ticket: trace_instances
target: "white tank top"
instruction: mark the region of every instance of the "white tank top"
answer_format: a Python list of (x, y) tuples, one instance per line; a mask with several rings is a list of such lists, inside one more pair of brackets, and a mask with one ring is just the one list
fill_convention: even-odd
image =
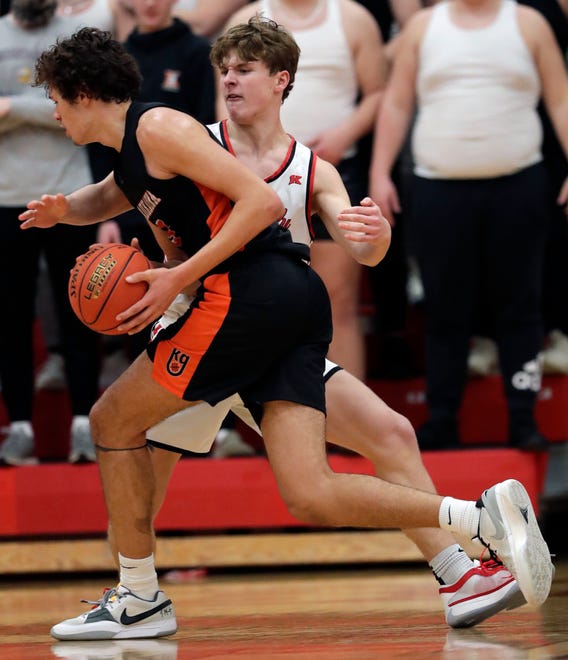
[[(289, 149), (279, 168), (264, 180), (277, 192), (285, 208), (285, 213), (279, 224), (290, 230), (293, 240), (311, 246), (313, 235), (311, 223), (311, 206), (314, 172), (317, 156), (306, 146), (292, 139)], [(206, 126), (222, 146), (235, 156), (228, 134), (225, 120)]]
[(85, 27), (96, 27), (102, 30), (113, 32), (113, 17), (109, 2), (109, 0), (94, 0), (88, 8), (83, 11), (68, 15), (63, 11), (61, 15), (73, 23), (78, 27), (74, 29)]
[(412, 137), (412, 146), (416, 173), (427, 178), (490, 178), (514, 173), (541, 160), (542, 127), (536, 109), (540, 94), (540, 83), (536, 66), (520, 32), (516, 15), (517, 3), (513, 0), (503, 0), (495, 20), (486, 28), (466, 30), (453, 25), (450, 15), (450, 1), (444, 0), (434, 6), (430, 22), (420, 45), (417, 81), (417, 116)]
[[(284, 129), (301, 142), (307, 142), (316, 135), (339, 124), (352, 114), (357, 102), (358, 94), (357, 77), (352, 54), (343, 28), (338, 0), (326, 0), (325, 22), (315, 27), (306, 29), (290, 31), (301, 49), (298, 67), (293, 90), (282, 106), (281, 117)], [(269, 0), (262, 0), (260, 10), (265, 17), (272, 18)], [(342, 157), (352, 156), (357, 152), (354, 145)]]

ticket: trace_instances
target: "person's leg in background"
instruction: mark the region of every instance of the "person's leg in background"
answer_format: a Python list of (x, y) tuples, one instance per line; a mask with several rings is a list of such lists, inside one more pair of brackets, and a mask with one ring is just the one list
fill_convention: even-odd
[(36, 313), (47, 352), (46, 358), (36, 375), (35, 382), (35, 390), (64, 390), (67, 386), (64, 369), (64, 362), (61, 350), (61, 340), (59, 326), (55, 310), (52, 288), (45, 257), (44, 253), (40, 257), (39, 269), (38, 290), (36, 304)]
[(375, 309), (374, 324), (374, 332), (377, 337), (379, 346), (379, 359), (373, 370), (372, 375), (380, 378), (393, 379), (411, 378), (418, 375), (417, 361), (408, 342), (409, 301), (408, 290), (410, 273), (409, 254), (409, 243), (405, 219), (411, 211), (411, 182), (412, 160), (407, 144), (393, 168), (393, 177), (400, 195), (402, 212), (395, 215), (395, 223), (392, 228), (391, 243), (385, 258), (376, 266), (366, 269), (372, 292)]
[(96, 226), (77, 227), (60, 224), (49, 232), (45, 232), (46, 255), (61, 339), (61, 349), (64, 360), (66, 377), (71, 406), (72, 418), (70, 434), (70, 448), (68, 458), (70, 462), (95, 461), (96, 455), (90, 432), (88, 416), (92, 406), (99, 396), (99, 379), (101, 342), (100, 335), (91, 330), (76, 317), (69, 303), (68, 296), (69, 273), (75, 262), (76, 257), (88, 250), (89, 246), (96, 241)]
[(487, 250), (485, 262), (488, 268), (487, 278), (492, 282), (491, 297), (503, 384), (508, 406), (509, 420), (509, 444), (520, 449), (531, 450), (547, 449), (548, 443), (538, 431), (535, 414), (537, 396), (541, 386), (541, 367), (539, 359), (543, 341), (542, 306), (542, 277), (545, 245), (549, 223), (547, 199), (548, 184), (543, 164), (539, 163), (513, 175), (493, 180), (490, 184), (494, 189), (485, 198), (490, 201), (485, 205)]
[[(320, 220), (314, 216), (313, 221), (316, 236), (311, 248), (311, 265), (325, 283), (331, 301), (333, 325), (333, 337), (329, 351), (329, 359), (337, 363), (361, 380), (365, 380), (367, 368), (366, 359), (365, 337), (359, 316), (359, 312), (362, 266), (346, 253), (344, 249), (333, 241)], [(358, 205), (367, 194), (367, 178), (364, 172), (360, 158), (356, 156), (343, 160), (337, 167), (351, 199), (351, 204)]]
[[(17, 217), (25, 209), (2, 207), (0, 211), (0, 243), (2, 251), (0, 262), (0, 276), (4, 284), (0, 289), (0, 306), (3, 316), (0, 326), (0, 380), (2, 387), (2, 395), (10, 423), (7, 435), (0, 448), (0, 464), (19, 465), (37, 462), (32, 421), (34, 397), (34, 377), (35, 357), (34, 353), (35, 307), (39, 259), (44, 232), (22, 232)], [(17, 291), (12, 287), (17, 283)]]
[(558, 205), (556, 198), (564, 180), (568, 164), (556, 137), (546, 132), (543, 146), (544, 162), (549, 178), (549, 201), (550, 223), (544, 263), (542, 308), (545, 334), (547, 338), (542, 355), (543, 374), (568, 374), (568, 308), (566, 301), (568, 290), (568, 261), (566, 257), (568, 250), (568, 225), (563, 207)]
[(414, 199), (412, 221), (413, 242), (424, 288), (426, 391), (428, 407), (428, 421), (416, 432), (421, 450), (458, 447), (460, 442), (458, 420), (467, 374), (467, 360), (474, 316), (477, 305), (479, 286), (480, 237), (478, 229), (479, 205), (476, 194), (477, 182), (466, 181), (430, 180), (415, 176), (413, 188)]

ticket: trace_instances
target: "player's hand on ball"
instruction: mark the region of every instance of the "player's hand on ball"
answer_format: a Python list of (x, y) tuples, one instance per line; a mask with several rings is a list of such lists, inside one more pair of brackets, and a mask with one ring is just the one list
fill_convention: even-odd
[(131, 284), (147, 283), (148, 288), (144, 296), (129, 308), (118, 314), (117, 319), (120, 323), (117, 330), (123, 333), (134, 334), (142, 330), (150, 323), (163, 315), (180, 291), (179, 276), (175, 270), (161, 267), (134, 273), (126, 277), (126, 281)]
[(152, 268), (148, 259), (140, 252), (124, 244), (93, 244), (88, 252), (77, 258), (76, 263), (70, 274), (68, 289), (69, 301), (74, 312), (81, 321), (93, 330), (105, 334), (122, 334), (126, 331), (120, 327), (121, 320), (117, 320), (117, 315), (129, 309), (144, 297), (148, 287), (144, 280), (134, 284), (126, 281), (127, 275)]

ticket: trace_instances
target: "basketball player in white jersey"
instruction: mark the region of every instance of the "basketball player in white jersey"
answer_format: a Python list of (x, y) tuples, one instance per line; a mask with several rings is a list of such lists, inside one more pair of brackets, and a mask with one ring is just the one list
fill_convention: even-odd
[[(235, 26), (217, 40), (212, 51), (212, 62), (218, 67), (229, 118), (208, 127), (214, 138), (277, 191), (287, 211), (280, 222), (289, 228), (295, 241), (311, 244), (311, 215), (318, 212), (335, 241), (360, 263), (376, 263), (387, 251), (390, 240), (390, 226), (372, 200), (367, 197), (357, 207), (350, 207), (349, 198), (337, 170), (285, 132), (280, 121), (280, 107), (292, 89), (298, 53), (290, 46), (295, 43), (275, 22), (253, 19), (246, 25)], [(327, 440), (365, 456), (373, 463), (378, 478), (433, 492), (435, 487), (422, 462), (414, 431), (408, 420), (390, 408), (367, 386), (339, 366), (326, 361)], [(504, 566), (493, 558), (481, 563), (472, 561), (449, 533), (440, 529), (423, 528), (404, 531), (415, 542), (430, 565), (439, 583), (447, 622), (452, 627), (472, 626), (500, 611), (524, 603), (515, 579)], [(227, 413), (232, 411), (260, 434), (252, 413), (237, 394), (213, 406), (203, 403), (182, 411), (153, 427), (146, 435), (154, 449), (152, 456), (156, 478), (155, 514), (163, 502), (170, 476), (183, 451), (208, 452)], [(155, 334), (168, 325), (188, 308), (189, 298), (181, 295), (153, 329)], [(264, 48), (258, 52), (259, 40)]]

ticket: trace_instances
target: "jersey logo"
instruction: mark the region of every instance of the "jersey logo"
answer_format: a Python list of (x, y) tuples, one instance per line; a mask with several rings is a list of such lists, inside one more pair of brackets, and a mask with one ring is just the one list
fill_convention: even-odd
[(294, 184), (298, 185), (302, 185), (302, 176), (297, 174), (291, 174), (289, 178), (289, 185), (293, 185)]
[(179, 80), (181, 75), (181, 71), (175, 70), (166, 69), (164, 72), (164, 76), (162, 84), (162, 89), (166, 91), (174, 92), (178, 92), (180, 89), (180, 84)]
[(155, 209), (162, 200), (156, 196), (152, 193), (150, 191), (146, 190), (137, 205), (138, 211), (149, 221), (152, 214)]
[(180, 237), (176, 235), (175, 231), (168, 226), (164, 221), (158, 218), (155, 222), (155, 226), (161, 230), (166, 232), (167, 238), (169, 242), (178, 247), (181, 247), (182, 242)]
[(190, 358), (189, 354), (183, 353), (177, 349), (172, 349), (170, 356), (168, 359), (166, 367), (169, 374), (173, 376), (180, 376), (189, 362)]

